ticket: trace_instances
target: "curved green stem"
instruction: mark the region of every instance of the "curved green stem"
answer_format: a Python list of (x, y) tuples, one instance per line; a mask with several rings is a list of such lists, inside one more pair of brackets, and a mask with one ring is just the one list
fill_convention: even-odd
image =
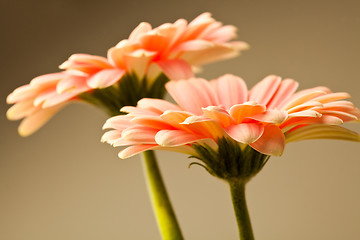
[(239, 231), (240, 240), (254, 240), (254, 237), (251, 224), (249, 215), (246, 202), (245, 193), (245, 186), (246, 182), (237, 180), (230, 180), (229, 182), (232, 199), (234, 209), (236, 217), (238, 227)]
[(157, 162), (153, 151), (145, 151), (142, 156), (143, 156), (143, 165), (148, 189), (152, 204), (153, 209), (161, 235), (163, 240), (182, 240), (183, 238), (181, 231), (174, 212), (169, 198), (167, 194), (165, 186), (163, 182)]

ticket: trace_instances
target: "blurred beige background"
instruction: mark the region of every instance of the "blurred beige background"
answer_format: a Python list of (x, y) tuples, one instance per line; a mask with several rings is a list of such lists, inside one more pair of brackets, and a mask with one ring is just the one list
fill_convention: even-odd
[[(270, 73), (299, 80), (301, 89), (325, 85), (336, 91), (345, 91), (351, 94), (356, 105), (360, 106), (360, 87), (359, 82), (360, 60), (360, 1), (232, 1), (228, 0), (138, 1), (22, 0), (0, 0), (0, 54), (1, 58), (0, 149), (0, 240), (35, 240), (160, 239), (148, 200), (139, 157), (123, 160), (116, 158), (119, 150), (100, 142), (101, 127), (107, 117), (102, 112), (84, 104), (72, 105), (61, 112), (39, 131), (27, 138), (20, 138), (17, 133), (18, 122), (7, 121), (5, 115), (7, 108), (5, 98), (14, 88), (27, 83), (35, 76), (57, 71), (57, 67), (73, 53), (87, 53), (105, 56), (107, 49), (128, 36), (132, 29), (141, 21), (148, 21), (154, 26), (181, 18), (190, 20), (205, 11), (211, 12), (216, 19), (239, 28), (239, 39), (247, 42), (253, 47), (238, 58), (206, 66), (200, 76), (214, 78), (226, 73), (232, 73), (243, 77), (250, 87)], [(247, 191), (249, 207), (256, 238), (261, 240), (304, 239), (360, 239), (360, 172), (359, 143), (323, 140), (289, 144), (282, 158), (272, 158), (262, 172), (249, 183)], [(160, 163), (166, 183), (186, 239), (195, 240), (237, 239), (237, 230), (227, 185), (198, 167), (187, 168), (189, 161), (185, 155), (159, 152)], [(350, 128), (360, 131), (360, 126), (353, 124)]]

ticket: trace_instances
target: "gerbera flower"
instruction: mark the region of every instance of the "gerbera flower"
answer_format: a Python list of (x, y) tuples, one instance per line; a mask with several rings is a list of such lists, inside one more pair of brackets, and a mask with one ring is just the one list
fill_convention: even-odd
[(65, 71), (57, 73), (43, 75), (32, 80), (30, 84), (18, 88), (8, 96), (7, 102), (15, 105), (9, 109), (7, 116), (11, 121), (25, 118), (19, 129), (19, 133), (23, 136), (29, 135), (46, 123), (48, 119), (71, 100), (82, 100), (95, 105), (105, 110), (111, 115), (120, 114), (119, 109), (125, 105), (135, 105), (138, 100), (144, 97), (161, 98), (165, 92), (164, 85), (169, 79), (189, 78), (193, 76), (193, 68), (197, 68), (201, 65), (210, 62), (236, 56), (242, 50), (247, 48), (247, 44), (243, 42), (235, 42), (229, 41), (236, 36), (236, 28), (230, 25), (225, 26), (213, 19), (209, 13), (204, 13), (199, 16), (189, 23), (183, 19), (178, 20), (174, 23), (167, 23), (153, 29), (149, 23), (141, 23), (130, 35), (128, 39), (120, 41), (117, 45), (109, 50), (107, 58), (99, 56), (84, 54), (74, 54), (59, 67)]
[(339, 125), (345, 122), (357, 120), (360, 116), (360, 111), (350, 102), (343, 99), (351, 97), (346, 93), (332, 93), (327, 87), (318, 87), (297, 92), (298, 83), (291, 79), (282, 80), (277, 76), (272, 75), (265, 78), (249, 90), (241, 78), (231, 75), (225, 75), (216, 80), (208, 81), (198, 78), (170, 82), (166, 84), (166, 88), (178, 105), (173, 104), (164, 100), (152, 99), (141, 99), (136, 107), (125, 107), (121, 110), (129, 114), (111, 118), (105, 123), (104, 128), (114, 128), (103, 135), (103, 140), (115, 146), (130, 146), (119, 153), (120, 158), (126, 158), (143, 151), (151, 149), (163, 149), (185, 152), (196, 155), (193, 146), (206, 144), (217, 151), (219, 140), (224, 138), (237, 143), (243, 149), (248, 146), (260, 153), (267, 155), (281, 155), (287, 142), (318, 138), (333, 138), (346, 140), (359, 141), (359, 135)]

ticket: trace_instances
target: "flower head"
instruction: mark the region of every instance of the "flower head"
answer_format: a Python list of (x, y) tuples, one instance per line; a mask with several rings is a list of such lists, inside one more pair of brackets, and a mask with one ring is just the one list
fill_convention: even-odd
[(141, 99), (136, 107), (125, 107), (121, 110), (129, 114), (108, 119), (103, 128), (112, 128), (101, 139), (115, 146), (129, 146), (119, 153), (120, 158), (126, 158), (143, 151), (151, 149), (162, 149), (187, 153), (199, 157), (199, 146), (205, 146), (215, 153), (219, 151), (219, 147), (225, 141), (230, 141), (243, 150), (250, 148), (263, 155), (281, 155), (287, 142), (309, 139), (324, 138), (360, 141), (359, 134), (340, 126), (344, 122), (357, 120), (360, 116), (360, 111), (350, 102), (343, 99), (351, 97), (346, 93), (332, 93), (327, 87), (317, 87), (297, 92), (298, 83), (291, 79), (282, 80), (280, 77), (272, 75), (265, 78), (249, 90), (241, 78), (231, 75), (225, 75), (215, 80), (209, 81), (197, 78), (170, 82), (166, 84), (166, 88), (178, 105), (163, 100), (153, 99)]
[(10, 120), (25, 118), (19, 128), (19, 133), (24, 136), (29, 135), (46, 123), (49, 118), (70, 101), (75, 100), (81, 100), (91, 103), (104, 109), (111, 115), (117, 115), (121, 107), (127, 105), (135, 105), (138, 100), (144, 97), (162, 98), (165, 90), (163, 85), (170, 79), (175, 79), (192, 77), (194, 68), (206, 63), (235, 56), (242, 50), (247, 48), (247, 43), (230, 41), (236, 34), (236, 28), (232, 26), (225, 26), (213, 19), (209, 13), (203, 13), (188, 24), (186, 20), (181, 19), (173, 23), (167, 23), (153, 29), (149, 23), (140, 23), (130, 35), (128, 39), (120, 41), (117, 45), (109, 50), (107, 58), (88, 54), (74, 54), (60, 66), (62, 72), (43, 75), (32, 80), (30, 84), (18, 88), (8, 96), (7, 102), (15, 105), (9, 109), (7, 115)]

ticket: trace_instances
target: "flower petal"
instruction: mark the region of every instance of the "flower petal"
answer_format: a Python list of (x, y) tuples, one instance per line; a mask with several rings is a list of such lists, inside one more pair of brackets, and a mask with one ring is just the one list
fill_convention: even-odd
[(261, 105), (254, 102), (249, 102), (242, 104), (238, 104), (231, 107), (229, 111), (231, 116), (232, 116), (237, 123), (241, 123), (242, 122), (244, 118), (251, 117), (257, 114), (265, 112), (266, 108), (264, 105)]
[(214, 106), (208, 106), (210, 107), (202, 108), (202, 110), (205, 116), (212, 119), (216, 119), (223, 127), (226, 127), (236, 122), (235, 121), (231, 116), (230, 116), (228, 112), (221, 108)]
[(264, 131), (264, 127), (262, 124), (252, 123), (246, 123), (242, 124), (232, 125), (224, 129), (225, 131), (230, 137), (239, 142), (247, 144), (252, 143), (259, 139), (262, 135)]
[(168, 82), (165, 86), (169, 93), (178, 104), (186, 110), (196, 114), (201, 115), (202, 113), (202, 107), (214, 106), (218, 106), (218, 101), (216, 96), (209, 82), (203, 79), (192, 78), (188, 80), (172, 81)]
[(205, 138), (206, 137), (190, 133), (180, 130), (161, 130), (156, 134), (155, 139), (155, 140), (159, 145), (167, 147), (171, 147), (180, 146), (192, 143)]
[(125, 73), (125, 70), (121, 69), (105, 69), (95, 74), (87, 80), (87, 84), (92, 88), (105, 88), (110, 86), (119, 81)]
[(164, 73), (169, 79), (174, 80), (188, 79), (195, 76), (194, 75), (192, 69), (188, 62), (185, 61), (180, 59), (174, 59), (170, 60), (157, 61), (158, 66), (162, 69)]
[(142, 145), (137, 145), (131, 146), (126, 148), (120, 152), (119, 152), (118, 156), (123, 159), (131, 157), (141, 152), (154, 149), (158, 147), (158, 145), (152, 144), (140, 144)]
[(279, 86), (273, 97), (267, 105), (268, 108), (275, 108), (280, 109), (283, 104), (286, 103), (295, 92), (298, 87), (299, 83), (291, 79), (286, 79), (282, 81)]
[(254, 86), (249, 92), (249, 101), (253, 101), (259, 104), (266, 105), (267, 105), (278, 89), (280, 85), (281, 81), (280, 77), (273, 75), (271, 75), (266, 77), (261, 81)]
[(346, 140), (360, 142), (360, 135), (357, 133), (348, 129), (347, 129), (340, 126), (332, 125), (314, 124), (316, 125), (307, 125), (290, 132), (286, 134), (286, 142), (290, 142), (311, 139), (333, 139)]
[(249, 144), (250, 146), (259, 152), (268, 155), (280, 156), (283, 152), (285, 147), (285, 137), (280, 128), (275, 125), (269, 125), (265, 126), (264, 131), (262, 135), (258, 140), (253, 143)]
[(40, 109), (36, 112), (29, 116), (24, 119), (19, 126), (18, 131), (21, 136), (25, 137), (30, 135), (40, 128), (41, 127), (54, 115), (62, 108), (67, 104), (65, 103), (53, 107), (44, 109)]
[(261, 122), (272, 123), (282, 123), (286, 119), (288, 115), (286, 111), (277, 110), (273, 109), (275, 110), (267, 110), (266, 112), (260, 113), (250, 117), (248, 118), (253, 119)]
[(248, 92), (246, 84), (242, 78), (229, 74), (227, 74), (217, 79), (216, 84), (216, 92), (218, 96), (219, 100), (220, 103), (225, 106), (226, 109), (230, 109), (233, 105), (237, 104), (241, 104), (247, 101), (248, 96)]

